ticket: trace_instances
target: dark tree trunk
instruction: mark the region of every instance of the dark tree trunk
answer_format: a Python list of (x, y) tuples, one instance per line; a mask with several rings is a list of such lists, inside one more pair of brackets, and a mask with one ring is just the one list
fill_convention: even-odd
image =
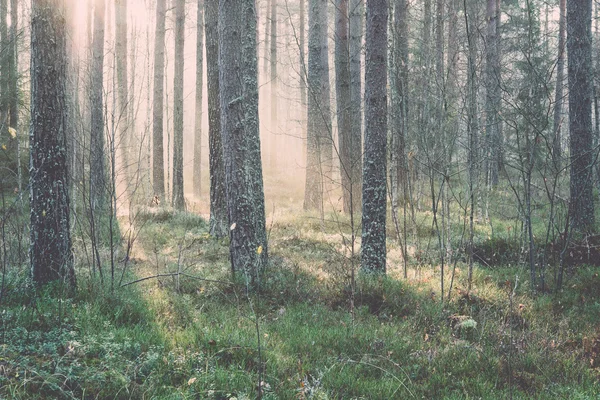
[(562, 153), (561, 144), (563, 115), (564, 69), (566, 49), (566, 0), (560, 0), (559, 11), (560, 9), (559, 22), (559, 32), (558, 55), (556, 67), (557, 71), (556, 80), (555, 97), (553, 121), (553, 134), (552, 158), (556, 171), (561, 170), (561, 163)]
[(253, 286), (260, 286), (260, 277), (267, 264), (267, 250), (262, 172), (260, 149), (258, 109), (258, 74), (256, 40), (256, 12), (254, 0), (220, 0), (219, 15), (219, 58), (220, 72), (219, 77), (222, 133), (225, 161), (228, 215), (231, 223), (230, 232), (230, 250), (232, 271), (243, 273), (247, 281)]
[(386, 173), (387, 155), (386, 151), (387, 137), (387, 39), (388, 7), (387, 0), (367, 0), (366, 29), (366, 39), (365, 106), (365, 136), (363, 178), (362, 244), (361, 249), (361, 267), (364, 272), (386, 273), (386, 212), (387, 208), (386, 185)]
[(90, 143), (90, 202), (93, 214), (95, 210), (104, 208), (107, 188), (105, 165), (104, 136), (104, 127), (103, 73), (104, 59), (105, 19), (105, 0), (95, 0), (94, 13), (94, 29), (92, 49), (91, 84), (90, 92), (91, 122), (90, 132), (91, 136)]
[(153, 184), (154, 194), (161, 201), (165, 201), (164, 153), (163, 142), (164, 118), (164, 80), (165, 58), (165, 36), (166, 0), (157, 0), (155, 37), (154, 58), (154, 77), (153, 100)]
[(185, 206), (183, 173), (183, 122), (184, 115), (183, 110), (184, 58), (185, 20), (185, 0), (176, 0), (175, 5), (175, 14), (176, 22), (175, 26), (174, 83), (174, 91), (173, 98), (174, 106), (173, 110), (174, 132), (173, 155), (173, 186), (172, 201), (174, 209), (185, 210)]
[(227, 236), (229, 227), (227, 209), (225, 185), (225, 169), (223, 157), (223, 149), (221, 137), (221, 117), (219, 87), (219, 81), (218, 12), (219, 1), (208, 1), (205, 6), (206, 17), (205, 24), (205, 33), (207, 64), (207, 83), (209, 127), (209, 158), (210, 180), (210, 235), (220, 238)]
[(308, 73), (307, 78), (308, 90), (307, 127), (307, 165), (304, 206), (305, 210), (316, 210), (323, 211), (323, 200), (324, 188), (331, 175), (331, 159), (332, 153), (331, 130), (330, 93), (327, 35), (327, 0), (309, 0)]
[(204, 0), (198, 0), (197, 9), (197, 34), (196, 57), (196, 82), (195, 105), (195, 119), (194, 150), (193, 173), (193, 185), (194, 195), (198, 198), (201, 194), (201, 148), (202, 131), (203, 75), (203, 66), (204, 62), (203, 58), (204, 42)]
[(335, 29), (335, 60), (336, 82), (337, 118), (338, 127), (339, 155), (341, 180), (343, 195), (343, 209), (345, 213), (356, 211), (352, 206), (353, 185), (351, 149), (351, 125), (350, 114), (351, 110), (350, 106), (351, 102), (350, 79), (349, 49), (348, 30), (349, 26), (348, 7), (348, 0), (336, 0), (336, 6)]
[(591, 105), (593, 84), (592, 79), (592, 45), (591, 34), (592, 0), (567, 0), (567, 31), (569, 98), (570, 154), (571, 158), (570, 209), (571, 226), (575, 231), (586, 232), (594, 229), (594, 221), (593, 177), (592, 130)]
[(32, 2), (31, 43), (31, 120), (30, 143), (30, 208), (31, 227), (30, 260), (33, 281), (40, 285), (60, 279), (71, 289), (75, 289), (75, 278), (70, 233), (67, 158), (65, 127), (67, 122), (66, 95), (67, 54), (66, 49), (66, 15), (63, 0), (41, 0)]

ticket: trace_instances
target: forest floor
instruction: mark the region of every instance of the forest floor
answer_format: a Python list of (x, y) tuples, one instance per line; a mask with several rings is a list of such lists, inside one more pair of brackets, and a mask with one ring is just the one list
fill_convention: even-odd
[[(256, 399), (260, 390), (264, 399), (502, 399), (513, 398), (594, 399), (600, 397), (600, 267), (579, 267), (560, 293), (531, 292), (527, 269), (511, 266), (475, 267), (472, 290), (467, 293), (467, 269), (463, 261), (445, 269), (445, 300), (440, 300), (440, 265), (423, 263), (418, 269), (413, 261), (404, 280), (400, 249), (390, 241), (388, 278), (357, 277), (354, 286), (350, 278), (357, 259), (352, 257), (348, 217), (332, 213), (325, 218), (303, 212), (291, 192), (288, 206), (278, 209), (267, 206), (271, 266), (266, 273), (261, 293), (248, 295), (242, 282), (231, 279), (227, 240), (211, 238), (201, 206), (191, 206), (196, 213), (181, 213), (157, 209), (140, 211), (135, 223), (139, 231), (122, 284), (112, 291), (108, 283), (87, 277), (82, 266), (77, 293), (72, 299), (52, 291), (34, 297), (24, 284), (26, 272), (8, 274), (1, 306), (0, 399)], [(425, 244), (432, 236), (425, 228), (419, 235)], [(127, 285), (140, 278), (164, 275)], [(117, 284), (124, 265), (119, 263)]]

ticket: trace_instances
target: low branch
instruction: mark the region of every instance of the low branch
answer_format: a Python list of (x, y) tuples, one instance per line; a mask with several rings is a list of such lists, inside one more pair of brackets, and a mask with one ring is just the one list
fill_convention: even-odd
[(153, 279), (164, 277), (184, 276), (193, 279), (214, 283), (220, 283), (228, 285), (233, 285), (233, 283), (231, 282), (224, 281), (204, 278), (184, 273), (174, 272), (176, 273), (159, 274), (138, 279), (134, 281), (123, 284), (119, 287), (125, 287), (131, 285), (148, 280)]

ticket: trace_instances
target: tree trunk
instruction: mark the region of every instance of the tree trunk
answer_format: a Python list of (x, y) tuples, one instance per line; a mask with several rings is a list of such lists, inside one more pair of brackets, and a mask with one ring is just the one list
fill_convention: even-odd
[(309, 0), (309, 7), (308, 72), (307, 78), (308, 90), (307, 127), (307, 165), (304, 206), (305, 210), (318, 210), (323, 213), (323, 200), (324, 188), (331, 175), (331, 158), (332, 152), (329, 72), (327, 34), (327, 0)]
[(278, 35), (277, 26), (278, 22), (277, 9), (277, 0), (270, 0), (271, 5), (270, 16), (270, 92), (270, 129), (272, 136), (270, 141), (271, 143), (270, 162), (272, 170), (276, 170), (280, 153), (281, 142), (278, 127), (278, 77), (277, 66), (278, 60), (277, 47)]
[(31, 125), (30, 138), (30, 213), (31, 223), (30, 262), (33, 281), (40, 285), (57, 280), (62, 280), (71, 290), (76, 287), (70, 232), (67, 157), (65, 130), (67, 116), (66, 107), (66, 75), (67, 71), (66, 34), (66, 15), (63, 0), (41, 0), (32, 2), (31, 43)]
[(154, 56), (154, 77), (153, 100), (153, 184), (154, 194), (161, 202), (165, 200), (164, 153), (163, 143), (164, 117), (164, 84), (165, 62), (165, 36), (166, 0), (157, 0), (155, 37)]
[(223, 149), (221, 137), (221, 116), (219, 88), (219, 62), (218, 11), (219, 1), (207, 1), (206, 6), (205, 35), (207, 63), (207, 76), (209, 127), (209, 152), (210, 186), (210, 234), (218, 238), (227, 236), (229, 231), (225, 184), (225, 167), (223, 157)]
[(567, 0), (567, 13), (569, 102), (570, 152), (571, 157), (570, 186), (570, 211), (571, 225), (574, 231), (585, 233), (594, 229), (594, 205), (592, 180), (593, 176), (592, 132), (591, 105), (593, 84), (592, 79), (592, 47), (591, 32), (592, 0), (579, 1)]
[(11, 16), (10, 37), (9, 56), (9, 69), (8, 73), (10, 98), (9, 103), (9, 126), (15, 130), (15, 138), (9, 138), (10, 142), (9, 151), (15, 154), (18, 182), (18, 189), (20, 194), (22, 189), (22, 178), (20, 154), (19, 129), (19, 114), (18, 67), (18, 0), (11, 0)]
[(386, 151), (387, 135), (387, 38), (388, 6), (386, 0), (367, 0), (366, 40), (365, 105), (365, 138), (363, 176), (363, 194), (361, 267), (364, 272), (386, 273), (386, 213), (387, 209), (386, 182), (387, 155)]
[(247, 282), (254, 287), (259, 286), (262, 273), (267, 264), (267, 250), (262, 172), (260, 148), (258, 109), (258, 74), (256, 40), (256, 12), (254, 0), (220, 0), (219, 9), (219, 61), (220, 69), (219, 80), (220, 88), (221, 122), (226, 174), (228, 215), (231, 223), (230, 232), (230, 249), (232, 272), (243, 272)]
[(564, 77), (565, 52), (566, 38), (566, 0), (560, 0), (559, 11), (560, 9), (559, 20), (559, 32), (558, 55), (556, 67), (556, 80), (555, 97), (553, 121), (553, 136), (552, 157), (555, 169), (558, 172), (561, 168), (562, 149), (561, 148), (562, 137), (563, 107)]
[(350, 140), (351, 175), (353, 184), (352, 191), (353, 208), (358, 211), (362, 205), (362, 126), (363, 122), (362, 101), (363, 97), (362, 88), (362, 59), (363, 47), (362, 43), (363, 35), (364, 11), (364, 0), (349, 0), (349, 48), (350, 78), (350, 110), (351, 127)]
[(489, 154), (488, 165), (489, 183), (494, 187), (498, 184), (501, 161), (501, 130), (500, 113), (501, 101), (499, 44), (500, 4), (499, 0), (487, 0), (487, 32), (486, 36), (487, 40), (486, 55), (486, 130), (487, 146)]
[(336, 82), (337, 117), (338, 129), (338, 139), (339, 143), (338, 148), (342, 189), (343, 193), (343, 209), (345, 213), (355, 211), (352, 206), (352, 196), (353, 192), (351, 148), (351, 136), (350, 103), (351, 99), (350, 82), (349, 48), (348, 31), (349, 20), (348, 15), (348, 0), (336, 0), (335, 37), (335, 60)]
[(119, 133), (118, 140), (118, 147), (120, 150), (122, 167), (121, 168), (123, 174), (124, 174), (127, 191), (131, 194), (131, 187), (133, 184), (130, 180), (130, 175), (129, 171), (131, 164), (129, 154), (130, 150), (129, 115), (129, 109), (130, 105), (128, 81), (128, 39), (127, 20), (128, 0), (115, 0), (115, 46), (117, 85), (118, 87), (118, 109), (115, 110)]
[(306, 78), (307, 70), (306, 66), (305, 39), (305, 8), (306, 0), (299, 0), (299, 36), (298, 41), (299, 45), (300, 69), (300, 87), (301, 107), (300, 111), (301, 137), (303, 139), (302, 154), (302, 159), (306, 160), (306, 123), (304, 119), (306, 115), (307, 96), (306, 91), (307, 91)]
[(107, 188), (105, 165), (104, 134), (105, 125), (104, 120), (103, 79), (104, 53), (105, 23), (105, 0), (95, 0), (94, 15), (94, 29), (92, 49), (91, 84), (90, 92), (91, 122), (90, 135), (91, 133), (90, 146), (90, 201), (92, 213), (104, 207)]
[(183, 102), (184, 64), (185, 15), (185, 0), (176, 0), (175, 5), (175, 14), (176, 22), (175, 26), (174, 85), (173, 103), (174, 101), (173, 116), (174, 139), (173, 146), (173, 188), (172, 199), (173, 207), (178, 210), (185, 210), (184, 186), (183, 177), (183, 127), (184, 123)]
[(197, 9), (197, 34), (196, 57), (196, 82), (195, 105), (195, 119), (194, 150), (193, 173), (193, 189), (195, 197), (200, 197), (201, 193), (201, 156), (202, 124), (203, 90), (203, 66), (204, 62), (203, 58), (204, 42), (204, 0), (198, 0)]
[(390, 159), (391, 163), (390, 175), (393, 205), (397, 206), (399, 198), (399, 193), (407, 179), (405, 145), (405, 139), (407, 135), (408, 81), (408, 39), (407, 6), (407, 0), (397, 0), (394, 9), (393, 34), (393, 48), (392, 53), (393, 61), (391, 74), (391, 142), (391, 155)]

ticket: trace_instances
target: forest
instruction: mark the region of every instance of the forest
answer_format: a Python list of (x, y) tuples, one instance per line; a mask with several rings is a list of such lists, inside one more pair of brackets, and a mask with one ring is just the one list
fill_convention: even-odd
[(600, 225), (596, 205), (600, 191), (600, 0), (0, 0), (0, 399), (600, 399)]

